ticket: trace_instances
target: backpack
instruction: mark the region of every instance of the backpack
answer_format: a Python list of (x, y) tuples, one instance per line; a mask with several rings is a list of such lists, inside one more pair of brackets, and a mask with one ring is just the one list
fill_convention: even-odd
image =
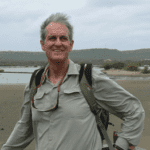
[[(92, 90), (92, 64), (87, 64), (87, 66), (84, 65), (86, 64), (81, 64), (80, 63), (81, 67), (79, 74), (79, 82), (82, 94), (83, 94), (89, 105), (91, 110), (95, 116), (97, 124), (98, 129), (103, 142), (104, 138), (107, 142), (109, 146), (110, 150), (113, 150), (113, 147), (111, 142), (108, 136), (106, 131), (108, 127), (108, 124), (113, 125), (113, 124), (109, 122), (109, 112), (102, 108), (101, 109), (97, 108), (97, 106)], [(44, 66), (34, 71), (30, 79), (29, 86), (31, 92), (30, 93), (30, 97), (31, 101), (37, 91), (37, 89), (36, 87), (40, 84), (42, 73), (43, 73), (46, 66)]]

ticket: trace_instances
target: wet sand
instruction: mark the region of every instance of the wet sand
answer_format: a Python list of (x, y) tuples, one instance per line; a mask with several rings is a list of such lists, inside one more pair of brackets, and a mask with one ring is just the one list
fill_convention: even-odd
[[(25, 86), (24, 84), (20, 85), (16, 85), (11, 84), (13, 85), (0, 85), (0, 149), (3, 143), (5, 143), (13, 129), (17, 121), (19, 120), (21, 107), (23, 100), (23, 94)], [(148, 143), (150, 138), (150, 129), (148, 128), (150, 124), (150, 80), (142, 80), (138, 81), (134, 80), (134, 81), (129, 80), (126, 80), (122, 81), (116, 81), (117, 83), (134, 95), (140, 100), (142, 104), (146, 114), (145, 123), (145, 127), (143, 132), (141, 138), (140, 142), (138, 146), (144, 148), (148, 150), (150, 148), (150, 144)], [(120, 124), (122, 121), (116, 117), (112, 115), (110, 115), (110, 122), (114, 123), (115, 124), (114, 128), (113, 126), (109, 126), (108, 133), (111, 140), (113, 139), (112, 137), (113, 131), (120, 130)], [(34, 141), (24, 150), (34, 150), (35, 148), (35, 141)]]

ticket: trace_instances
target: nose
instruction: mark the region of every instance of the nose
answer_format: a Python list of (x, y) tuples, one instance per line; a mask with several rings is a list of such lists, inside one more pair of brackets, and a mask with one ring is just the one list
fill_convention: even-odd
[(57, 46), (61, 46), (62, 44), (59, 38), (58, 37), (56, 41), (55, 42), (56, 47)]

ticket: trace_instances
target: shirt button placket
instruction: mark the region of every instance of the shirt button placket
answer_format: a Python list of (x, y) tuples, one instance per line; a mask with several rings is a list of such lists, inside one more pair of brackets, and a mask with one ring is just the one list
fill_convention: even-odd
[(49, 133), (49, 141), (52, 141), (53, 140), (52, 136), (53, 138), (52, 133), (52, 129), (53, 127), (52, 126), (53, 120), (50, 120), (50, 124)]
[(50, 149), (54, 149), (53, 146), (54, 146), (53, 143), (54, 145), (53, 140), (53, 120), (50, 119), (49, 128), (49, 144), (48, 148)]

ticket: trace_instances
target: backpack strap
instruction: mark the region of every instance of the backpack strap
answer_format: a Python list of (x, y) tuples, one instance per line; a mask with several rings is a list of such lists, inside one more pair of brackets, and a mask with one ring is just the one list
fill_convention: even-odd
[[(101, 114), (103, 110), (104, 109), (99, 109), (97, 106), (97, 104), (93, 93), (92, 88), (90, 84), (92, 83), (92, 65), (90, 64), (91, 65), (87, 65), (86, 69), (80, 72), (84, 72), (81, 74), (83, 74), (81, 78), (80, 76), (80, 87), (83, 94), (89, 105), (92, 112), (94, 113), (96, 120), (99, 132), (101, 131), (103, 134), (105, 138), (105, 140), (106, 140), (110, 150), (114, 150), (112, 143), (109, 138), (105, 127), (103, 124), (101, 119), (100, 118)], [(81, 67), (82, 70), (85, 67)], [(89, 79), (90, 77), (90, 81)]]
[[(29, 85), (30, 89), (33, 81), (34, 80), (35, 81), (35, 85), (38, 86), (40, 83), (42, 75), (46, 66), (45, 64), (45, 66), (35, 70), (32, 74), (32, 75), (30, 79)], [(35, 80), (33, 79), (35, 78)]]
[(34, 78), (35, 78), (38, 71), (38, 69), (34, 71), (31, 76), (29, 84), (29, 87), (30, 89), (33, 82)]
[(79, 76), (79, 84), (82, 78), (84, 70), (85, 71), (85, 75), (88, 82), (91, 87), (92, 87), (92, 74), (91, 67), (92, 69), (92, 64), (86, 64), (82, 63), (81, 66)]
[[(96, 120), (98, 128), (99, 131), (102, 136), (103, 134), (107, 142), (110, 150), (114, 150), (114, 149), (106, 131), (106, 129), (101, 120), (100, 117), (103, 112), (103, 109), (99, 109), (97, 106), (97, 104), (95, 98), (93, 94), (92, 87), (92, 64), (88, 64), (85, 69), (85, 64), (81, 64), (81, 67), (79, 77), (79, 81), (81, 90), (90, 107), (91, 111), (94, 113)], [(32, 99), (37, 91), (36, 87), (40, 84), (41, 79), (42, 75), (43, 72), (45, 67), (43, 68), (41, 68), (34, 71), (31, 77), (29, 87), (31, 88), (30, 93), (30, 98), (32, 101)], [(102, 134), (101, 133), (102, 131)]]

